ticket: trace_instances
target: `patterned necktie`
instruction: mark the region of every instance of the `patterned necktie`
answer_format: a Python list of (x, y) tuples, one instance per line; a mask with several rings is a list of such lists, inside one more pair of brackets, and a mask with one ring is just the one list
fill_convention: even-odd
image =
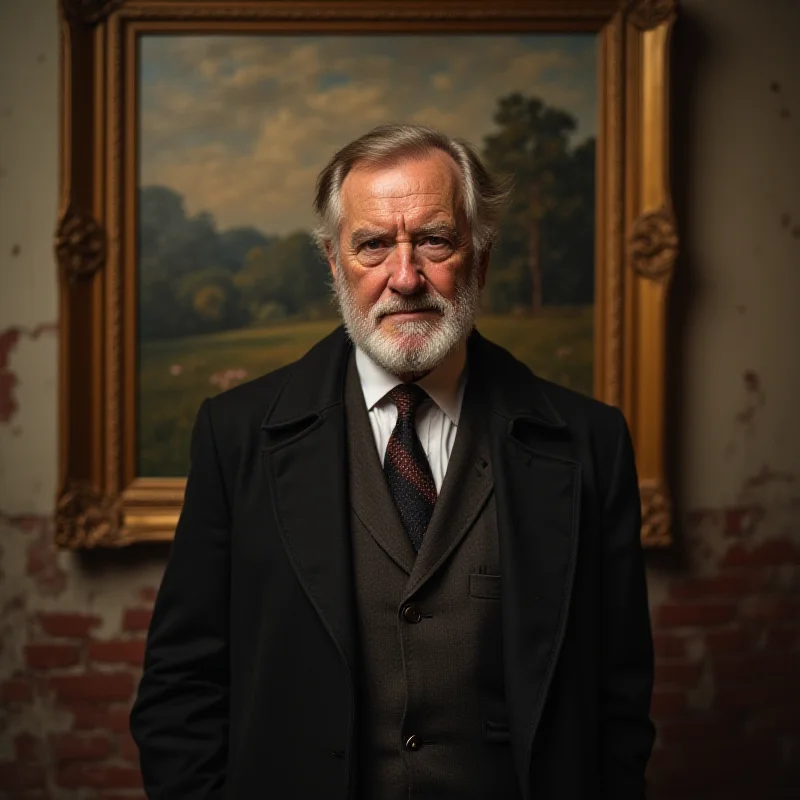
[(389, 440), (384, 461), (384, 470), (390, 491), (414, 550), (418, 552), (433, 512), (437, 497), (437, 492), (430, 466), (415, 429), (415, 417), (418, 407), (427, 396), (424, 390), (416, 384), (398, 384), (387, 396), (397, 405), (398, 415), (397, 422)]

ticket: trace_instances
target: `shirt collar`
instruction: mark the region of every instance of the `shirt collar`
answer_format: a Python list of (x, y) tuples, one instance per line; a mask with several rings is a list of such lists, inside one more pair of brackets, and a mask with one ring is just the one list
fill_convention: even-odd
[[(466, 369), (458, 370), (458, 366), (445, 363), (435, 369), (417, 382), (426, 392), (437, 406), (444, 412), (454, 425), (458, 426), (466, 381)], [(399, 378), (386, 370), (359, 347), (355, 347), (356, 364), (368, 412), (382, 401), (390, 390), (403, 382)]]

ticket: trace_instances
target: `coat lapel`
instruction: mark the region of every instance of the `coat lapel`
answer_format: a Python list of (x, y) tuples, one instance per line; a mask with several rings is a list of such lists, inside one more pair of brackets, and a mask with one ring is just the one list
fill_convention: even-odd
[(408, 598), (441, 567), (472, 527), (491, 494), (493, 483), (485, 424), (482, 415), (485, 407), (481, 404), (480, 387), (475, 381), (468, 380), (458, 430), (442, 488), (429, 526), (425, 534), (422, 547), (416, 558), (406, 592)]
[(286, 383), (262, 424), (263, 460), (274, 516), (268, 523), (276, 525), (298, 579), (352, 673), (355, 655), (355, 630), (351, 554), (347, 497), (345, 420), (342, 400), (345, 369), (350, 347), (341, 327), (313, 348), (306, 356), (287, 369)]
[(346, 397), (345, 405), (348, 435), (351, 488), (350, 496), (354, 511), (375, 541), (384, 551), (406, 574), (410, 576), (416, 555), (393, 502), (378, 455), (354, 358), (350, 357), (345, 391)]
[(581, 481), (580, 466), (574, 454), (568, 428), (548, 401), (542, 382), (505, 352), (475, 334), (471, 341), (473, 362), (482, 373), (482, 384), (490, 388), (490, 438), (502, 571), (502, 616), (507, 702), (515, 761), (524, 798), (529, 798), (531, 750), (565, 634), (577, 554)]

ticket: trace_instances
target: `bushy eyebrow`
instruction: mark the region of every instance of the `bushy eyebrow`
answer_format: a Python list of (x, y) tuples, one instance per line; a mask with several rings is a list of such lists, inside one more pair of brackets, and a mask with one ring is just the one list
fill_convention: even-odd
[(383, 229), (362, 227), (353, 231), (350, 237), (350, 245), (351, 249), (355, 249), (362, 244), (373, 239), (382, 239), (389, 235), (387, 230)]
[[(460, 242), (460, 238), (457, 227), (447, 222), (432, 222), (421, 225), (411, 232), (412, 239), (416, 240), (430, 236), (441, 236), (449, 239), (456, 245)], [(355, 249), (362, 244), (373, 239), (384, 239), (390, 237), (389, 230), (378, 228), (363, 227), (355, 230), (350, 237), (350, 249)]]

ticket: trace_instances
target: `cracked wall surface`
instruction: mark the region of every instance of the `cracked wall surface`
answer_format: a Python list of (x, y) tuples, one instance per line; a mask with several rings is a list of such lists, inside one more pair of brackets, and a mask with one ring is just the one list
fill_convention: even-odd
[[(674, 184), (683, 250), (672, 294), (670, 356), (670, 450), (676, 505), (676, 546), (666, 553), (649, 553), (648, 577), (658, 663), (653, 713), (660, 731), (649, 774), (651, 798), (664, 800), (800, 797), (800, 464), (800, 313), (800, 60), (797, 55), (800, 4), (787, 0), (759, 4), (743, 0), (685, 0), (674, 39), (676, 61), (673, 88)], [(57, 412), (58, 307), (52, 242), (58, 208), (58, 24), (55, 0), (5, 0), (0, 6), (0, 799), (117, 800), (141, 798), (136, 749), (127, 731), (127, 712), (138, 677), (150, 611), (163, 568), (165, 549), (145, 547), (83, 555), (59, 551), (52, 546), (58, 453)]]

